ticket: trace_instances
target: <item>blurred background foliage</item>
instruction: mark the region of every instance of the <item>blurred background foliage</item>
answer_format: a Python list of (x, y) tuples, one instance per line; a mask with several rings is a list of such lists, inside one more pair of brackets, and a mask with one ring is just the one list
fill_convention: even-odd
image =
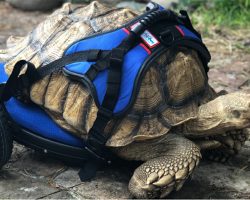
[[(250, 27), (250, 0), (152, 0), (161, 4), (165, 7), (171, 7), (177, 10), (184, 9), (188, 10), (192, 17), (192, 21), (196, 24), (203, 29), (208, 25), (212, 25), (222, 27), (239, 28), (243, 28)], [(78, 3), (82, 3), (87, 4), (94, 0), (5, 0), (15, 6), (27, 10), (45, 10), (50, 8), (53, 9), (57, 6), (60, 6), (64, 2)], [(151, 0), (98, 0), (111, 6), (120, 5), (124, 6), (128, 6), (135, 9), (140, 8), (143, 10), (145, 6), (145, 4)]]
[(218, 47), (222, 52), (229, 52), (240, 51), (249, 54), (250, 52), (250, 0), (179, 0), (177, 4), (174, 7), (175, 10), (185, 9), (189, 12), (193, 24), (202, 34), (206, 38), (205, 42), (210, 46), (210, 50), (218, 51)]
[[(179, 10), (183, 9), (187, 10), (196, 29), (206, 38), (206, 42), (213, 44), (212, 47), (217, 48), (217, 45), (226, 47), (232, 53), (235, 49), (250, 53), (250, 0), (151, 0), (166, 8), (171, 8), (178, 12)], [(87, 4), (94, 0), (4, 0), (6, 1), (16, 8), (28, 11), (37, 11), (37, 10), (50, 12), (60, 6), (65, 2), (69, 2), (77, 4)], [(109, 6), (123, 7), (127, 7), (141, 11), (145, 10), (146, 5), (150, 0), (97, 0)]]
[(180, 0), (177, 8), (184, 8), (191, 11), (194, 23), (199, 24), (204, 24), (204, 27), (209, 24), (209, 25), (226, 26), (233, 28), (239, 28), (237, 27), (243, 28), (250, 27), (250, 0)]
[[(200, 26), (205, 27), (208, 25), (223, 26), (232, 28), (236, 28), (240, 27), (241, 28), (250, 27), (250, 0), (154, 0), (157, 2), (163, 2), (163, 4), (169, 5), (172, 3), (175, 10), (184, 9), (188, 10), (191, 15), (193, 19), (192, 21)], [(89, 3), (91, 0), (67, 0), (73, 3)], [(149, 2), (146, 0), (133, 0), (132, 2)]]

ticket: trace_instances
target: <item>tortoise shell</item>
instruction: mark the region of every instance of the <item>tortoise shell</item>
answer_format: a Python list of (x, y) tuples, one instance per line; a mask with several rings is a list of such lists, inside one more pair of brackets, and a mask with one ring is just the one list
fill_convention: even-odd
[[(178, 126), (191, 119), (196, 118), (199, 105), (208, 101), (213, 97), (213, 93), (208, 84), (207, 77), (202, 64), (196, 52), (192, 50), (183, 48), (178, 50), (166, 51), (159, 55), (147, 70), (140, 84), (139, 90), (135, 101), (128, 113), (124, 117), (112, 120), (108, 125), (104, 134), (111, 133), (111, 137), (105, 145), (115, 147), (128, 145), (132, 142), (145, 140), (155, 138), (168, 133), (172, 127)], [(127, 9), (120, 9), (108, 8), (97, 2), (93, 2), (87, 6), (72, 9), (70, 4), (65, 4), (61, 9), (56, 11), (43, 22), (26, 37), (17, 39), (11, 38), (8, 41), (8, 49), (0, 51), (0, 59), (5, 59), (7, 62), (5, 66), (6, 73), (10, 74), (15, 63), (20, 60), (24, 59), (34, 63), (36, 67), (41, 67), (61, 57), (67, 47), (75, 41), (94, 34), (113, 30), (128, 22), (139, 14), (135, 12)], [(66, 77), (59, 71), (48, 76), (32, 86), (30, 94), (31, 100), (43, 108), (51, 117), (56, 123), (73, 134), (80, 137), (85, 138), (96, 117), (97, 109), (89, 90), (81, 83), (72, 81)]]

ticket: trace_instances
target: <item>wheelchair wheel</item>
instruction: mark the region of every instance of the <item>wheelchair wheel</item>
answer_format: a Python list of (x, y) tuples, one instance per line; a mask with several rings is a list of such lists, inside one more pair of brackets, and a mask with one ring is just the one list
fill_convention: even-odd
[(10, 158), (12, 152), (13, 146), (13, 140), (10, 127), (9, 127), (8, 123), (4, 109), (3, 105), (0, 105), (0, 168), (1, 170), (2, 166), (6, 164)]

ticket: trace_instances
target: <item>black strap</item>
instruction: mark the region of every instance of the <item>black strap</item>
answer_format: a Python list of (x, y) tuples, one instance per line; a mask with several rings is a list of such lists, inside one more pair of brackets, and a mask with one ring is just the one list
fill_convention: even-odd
[[(28, 61), (22, 60), (16, 63), (10, 76), (8, 80), (5, 85), (5, 86), (0, 95), (0, 102), (7, 101), (13, 96), (24, 101), (29, 101), (28, 97), (29, 97), (30, 86), (36, 82), (40, 80), (46, 76), (54, 72), (59, 70), (66, 65), (76, 62), (88, 61), (90, 62), (95, 61), (101, 58), (101, 59), (107, 56), (111, 51), (95, 50), (88, 50), (86, 51), (81, 51), (71, 54), (67, 55), (44, 66), (40, 68), (36, 69), (34, 65)], [(25, 65), (27, 65), (26, 73), (21, 75), (20, 74)]]
[[(113, 157), (112, 153), (105, 148), (105, 145), (110, 136), (109, 133), (105, 135), (104, 131), (108, 124), (111, 120), (113, 115), (113, 111), (117, 102), (119, 96), (121, 83), (122, 67), (123, 63), (125, 54), (134, 46), (136, 45), (139, 38), (137, 35), (131, 32), (128, 37), (124, 39), (120, 45), (116, 48), (112, 49), (109, 59), (109, 63), (107, 85), (107, 89), (102, 103), (97, 113), (96, 119), (93, 125), (88, 134), (88, 137), (85, 144), (85, 148), (89, 153), (92, 159), (88, 160), (80, 171), (79, 174), (81, 181), (86, 181), (92, 178), (100, 167), (111, 162), (110, 159), (114, 158)], [(93, 73), (93, 79), (97, 73)]]
[(109, 64), (110, 53), (108, 54), (104, 57), (105, 58), (99, 60), (95, 63), (91, 65), (87, 72), (86, 71), (85, 76), (87, 76), (92, 82), (95, 79), (99, 72), (103, 71), (104, 69), (108, 68)]
[(112, 49), (109, 59), (108, 77), (107, 82), (107, 87), (105, 95), (102, 103), (98, 111), (96, 119), (93, 125), (88, 134), (88, 137), (86, 143), (86, 149), (92, 154), (93, 158), (98, 160), (107, 161), (109, 153), (106, 153), (105, 145), (107, 140), (109, 139), (110, 135), (104, 135), (104, 131), (107, 125), (112, 118), (114, 109), (118, 99), (120, 91), (121, 80), (123, 61), (124, 61), (124, 57), (129, 50), (137, 44), (139, 37), (135, 34), (131, 32), (128, 37), (125, 38), (117, 48)]
[(81, 51), (71, 54), (64, 56), (61, 58), (50, 63), (49, 64), (38, 69), (38, 72), (42, 78), (50, 74), (55, 71), (59, 70), (64, 66), (73, 63), (77, 62), (86, 61), (92, 62), (104, 57), (110, 53), (110, 51), (98, 50), (89, 50), (85, 51)]
[(185, 26), (191, 31), (195, 34), (201, 39), (201, 37), (200, 33), (195, 30), (192, 24), (189, 16), (186, 10), (181, 10), (180, 13), (183, 17), (184, 15), (184, 18), (182, 18), (182, 22), (183, 21)]
[[(105, 69), (109, 68), (111, 52), (104, 57), (104, 58), (99, 60), (95, 63), (91, 65), (91, 66), (85, 74), (85, 76), (86, 76), (92, 81), (95, 79), (99, 72), (103, 71)], [(117, 48), (117, 49), (122, 48), (126, 53), (132, 47), (136, 44), (135, 43), (139, 38), (139, 33), (134, 33), (134, 31), (131, 31), (130, 33)]]
[(95, 160), (95, 161), (90, 162), (86, 162), (80, 170), (78, 174), (80, 178), (80, 179), (83, 183), (83, 181), (88, 181), (92, 179), (96, 174), (96, 173), (100, 167), (101, 166), (101, 162), (100, 164), (99, 162)]
[(196, 51), (199, 55), (203, 64), (204, 68), (206, 72), (206, 74), (209, 70), (208, 63), (210, 62), (211, 58), (211, 56), (208, 50), (205, 45), (201, 42), (194, 41), (187, 39), (183, 38), (185, 39), (183, 39), (176, 41), (174, 45), (179, 45), (181, 46), (190, 48), (196, 50)]
[(208, 64), (211, 59), (211, 56), (207, 48), (203, 43), (202, 41), (191, 39), (187, 37), (183, 37), (180, 33), (175, 26), (171, 26), (167, 28), (169, 29), (164, 30), (163, 32), (159, 33), (159, 37), (162, 43), (168, 47), (173, 46), (181, 46), (190, 48), (196, 50), (201, 58), (201, 60), (205, 69), (206, 73), (207, 72), (209, 71)]
[(119, 96), (121, 81), (122, 68), (124, 57), (129, 48), (124, 44), (125, 49), (121, 48), (120, 47), (124, 45), (120, 45), (118, 48), (113, 49), (111, 52), (109, 69), (107, 83), (107, 88), (105, 96), (101, 106), (98, 111), (96, 119), (93, 125), (88, 134), (88, 137), (85, 144), (85, 148), (90, 154), (92, 159), (88, 160), (80, 171), (79, 174), (81, 181), (86, 181), (90, 179), (95, 176), (96, 172), (99, 168), (105, 164), (109, 164), (112, 157), (112, 153), (108, 151), (105, 147), (105, 145), (110, 136), (111, 135), (104, 135), (104, 131), (107, 125), (112, 118), (114, 109)]

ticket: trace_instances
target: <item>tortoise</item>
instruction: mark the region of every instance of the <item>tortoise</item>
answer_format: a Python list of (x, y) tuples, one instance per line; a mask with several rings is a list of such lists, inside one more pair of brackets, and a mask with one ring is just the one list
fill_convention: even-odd
[[(202, 154), (210, 159), (223, 162), (231, 156), (237, 154), (248, 137), (246, 128), (250, 127), (250, 93), (246, 91), (240, 91), (229, 94), (225, 92), (217, 93), (208, 83), (208, 79), (202, 62), (196, 51), (186, 48), (182, 48), (174, 52), (165, 51), (151, 65), (146, 72), (141, 82), (139, 90), (134, 103), (123, 118), (113, 119), (105, 130), (105, 133), (111, 133), (111, 137), (107, 140), (106, 147), (123, 159), (140, 161), (144, 162), (135, 171), (128, 185), (130, 193), (137, 198), (163, 198), (173, 191), (179, 191), (186, 180), (190, 177), (202, 158)], [(71, 4), (65, 4), (61, 9), (57, 10), (25, 37), (10, 37), (7, 43), (7, 50), (0, 50), (0, 59), (6, 61), (5, 68), (6, 72), (10, 74), (16, 62), (23, 59), (30, 61), (39, 68), (61, 57), (68, 46), (75, 41), (94, 34), (113, 30), (128, 22), (140, 14), (138, 12), (122, 8), (109, 8), (97, 2), (93, 2), (88, 5), (72, 8)], [(31, 100), (45, 110), (57, 124), (78, 137), (86, 139), (88, 131), (92, 126), (96, 117), (98, 109), (89, 90), (78, 82), (73, 81), (64, 76), (62, 71), (57, 71), (41, 80), (32, 86), (29, 96)]]

